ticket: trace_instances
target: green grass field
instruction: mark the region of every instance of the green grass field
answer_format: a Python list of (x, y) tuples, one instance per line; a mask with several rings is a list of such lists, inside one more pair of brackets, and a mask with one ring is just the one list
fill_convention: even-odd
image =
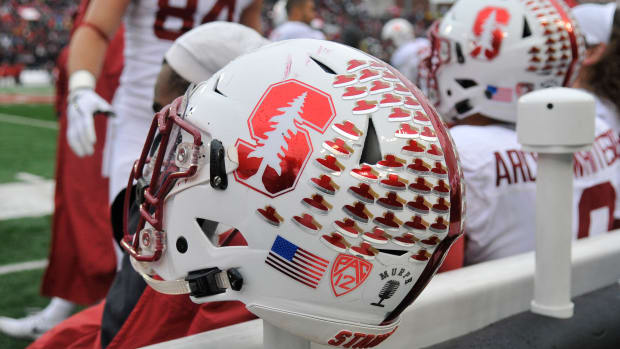
[[(39, 295), (40, 281), (43, 274), (43, 269), (14, 273), (0, 276), (0, 313), (2, 316), (17, 317), (23, 317), (28, 309), (45, 307), (49, 300)], [(11, 338), (0, 333), (0, 348), (13, 349), (24, 348), (31, 342), (28, 340)], [(0, 235), (2, 233), (0, 228)]]
[[(0, 121), (0, 163), (5, 164), (0, 167), (0, 183), (15, 181), (15, 173), (20, 172), (26, 172), (51, 179), (54, 175), (54, 169), (56, 149), (57, 130), (52, 129), (13, 124), (4, 122)], [(16, 115), (41, 120), (52, 121), (56, 120), (53, 108), (49, 105), (0, 105), (0, 114)]]
[[(52, 179), (54, 174), (57, 132), (56, 130), (4, 122), (0, 118), (0, 164), (0, 183), (16, 182), (15, 175), (19, 172), (25, 172)], [(0, 236), (4, 240), (0, 247), (0, 266), (9, 264), (43, 259), (47, 257), (51, 232), (51, 216), (26, 218), (0, 221)], [(43, 308), (49, 300), (41, 296), (39, 291), (43, 269), (0, 275), (0, 316), (19, 317), (26, 315), (28, 310), (34, 308)], [(16, 115), (39, 120), (56, 121), (52, 105), (0, 105), (0, 114)], [(25, 348), (31, 341), (16, 339), (0, 334), (0, 348), (5, 349)], [(41, 92), (35, 89), (32, 93)], [(31, 91), (21, 91), (26, 94)], [(11, 91), (1, 91), (6, 93)], [(1, 198), (6, 200), (11, 198)]]
[[(4, 265), (42, 259), (47, 258), (51, 231), (51, 216), (45, 216), (43, 217), (38, 217), (14, 219), (0, 221), (0, 232), (3, 242), (0, 246), (0, 265)], [(3, 309), (0, 306), (0, 315)]]

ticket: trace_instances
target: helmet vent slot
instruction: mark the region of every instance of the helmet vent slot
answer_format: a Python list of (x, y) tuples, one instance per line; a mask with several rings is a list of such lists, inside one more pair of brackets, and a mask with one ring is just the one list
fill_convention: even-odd
[(532, 35), (530, 27), (528, 22), (526, 18), (524, 16), (524, 22), (522, 38), (526, 38)]
[(409, 251), (403, 250), (394, 250), (382, 249), (378, 249), (379, 252), (397, 256), (401, 256), (407, 253)]
[(468, 79), (455, 79), (455, 80), (462, 88), (466, 89), (477, 86), (477, 84), (474, 80)]
[(368, 129), (366, 135), (364, 145), (360, 159), (360, 164), (365, 163), (373, 165), (382, 160), (378, 137), (375, 128), (373, 124), (372, 119), (369, 119)]
[(337, 73), (332, 69), (323, 63), (313, 57), (310, 57), (323, 71), (329, 74), (336, 75)]
[(217, 228), (218, 224), (218, 222), (200, 218), (196, 218), (196, 221), (198, 225), (209, 240), (213, 241), (213, 237)]
[(196, 222), (204, 234), (206, 236), (213, 246), (218, 247), (247, 246), (247, 242), (239, 230), (235, 228), (222, 223), (202, 218), (196, 218)]
[(221, 95), (225, 97), (227, 97), (226, 95), (221, 92), (218, 88), (221, 76), (218, 76), (217, 80), (214, 86), (214, 92)]

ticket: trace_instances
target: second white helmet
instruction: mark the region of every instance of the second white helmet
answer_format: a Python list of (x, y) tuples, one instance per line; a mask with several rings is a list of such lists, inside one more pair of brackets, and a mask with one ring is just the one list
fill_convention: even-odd
[(398, 47), (405, 43), (414, 39), (415, 38), (413, 26), (406, 19), (400, 18), (394, 18), (385, 23), (383, 27), (381, 36), (383, 40), (391, 40), (396, 47)]
[(448, 120), (460, 119), (478, 113), (501, 121), (516, 122), (516, 100), (523, 94), (537, 89), (555, 86), (570, 86), (578, 74), (585, 48), (581, 33), (567, 6), (560, 0), (460, 0), (453, 6), (440, 23), (431, 29), (432, 54), (428, 61), (430, 75), (426, 87), (432, 97), (436, 96), (438, 109)]

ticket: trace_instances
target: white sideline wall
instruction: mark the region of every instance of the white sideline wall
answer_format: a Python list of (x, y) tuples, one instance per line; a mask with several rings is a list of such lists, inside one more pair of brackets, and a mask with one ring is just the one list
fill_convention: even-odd
[(43, 69), (28, 69), (21, 72), (20, 77), (21, 83), (26, 86), (46, 86), (50, 85), (54, 82), (50, 73)]
[[(529, 310), (533, 295), (534, 279), (534, 252), (528, 253), (479, 264), (436, 275), (414, 304), (403, 313), (401, 325), (394, 335), (383, 343), (379, 348), (396, 349), (428, 346), (475, 331), (501, 319)], [(574, 242), (572, 249), (572, 297), (576, 297), (615, 283), (620, 277), (620, 229), (609, 233)], [(149, 349), (195, 349), (208, 347), (212, 349), (262, 349), (262, 320), (256, 320), (167, 342), (145, 347)], [(312, 348), (333, 348), (313, 344)]]

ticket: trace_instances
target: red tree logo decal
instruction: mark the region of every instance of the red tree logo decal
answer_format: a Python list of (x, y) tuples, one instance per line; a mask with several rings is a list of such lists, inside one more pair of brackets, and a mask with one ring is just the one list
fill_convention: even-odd
[(238, 139), (237, 144), (239, 156), (239, 167), (235, 172), (235, 180), (272, 198), (283, 194), (294, 189), (313, 151), (311, 136), (311, 132), (324, 133), (335, 116), (335, 109), (330, 95), (313, 87), (293, 79), (271, 85), (263, 95), (247, 121), (253, 143)]
[(506, 8), (489, 6), (481, 10), (478, 14), (474, 24), (473, 31), (476, 38), (473, 42), (474, 49), (471, 52), (471, 56), (475, 58), (485, 58), (492, 61), (499, 53), (504, 36), (504, 32), (503, 28), (508, 25), (510, 18), (510, 14)]

